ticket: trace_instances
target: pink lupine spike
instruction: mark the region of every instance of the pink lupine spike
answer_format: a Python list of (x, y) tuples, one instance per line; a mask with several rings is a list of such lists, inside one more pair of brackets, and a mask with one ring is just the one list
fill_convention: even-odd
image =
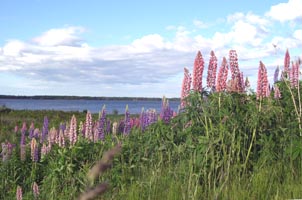
[(220, 68), (219, 69), (216, 85), (216, 90), (217, 92), (221, 92), (225, 90), (226, 90), (227, 83), (228, 71), (228, 66), (227, 61), (225, 57), (223, 57), (223, 60)]
[(258, 68), (258, 73), (257, 90), (257, 99), (258, 99), (270, 96), (269, 95), (268, 90), (268, 84), (267, 71), (265, 65), (260, 60), (259, 70)]
[(181, 107), (184, 108), (186, 104), (185, 99), (189, 94), (190, 93), (191, 85), (191, 76), (188, 69), (186, 68), (184, 68), (184, 76), (182, 84), (181, 97)]
[(22, 188), (19, 186), (17, 186), (16, 197), (17, 200), (22, 200), (23, 199)]
[(285, 54), (284, 63), (284, 70), (285, 78), (288, 78), (289, 74), (290, 60), (290, 55), (288, 49), (287, 49)]
[(92, 115), (90, 111), (88, 111), (86, 115), (85, 130), (85, 138), (90, 139), (88, 140), (93, 141), (93, 137), (92, 130), (93, 126), (92, 125)]
[(73, 115), (71, 119), (70, 124), (69, 135), (68, 133), (69, 137), (70, 145), (72, 146), (76, 143), (77, 139), (77, 121), (75, 115)]
[(281, 97), (281, 93), (279, 88), (276, 84), (274, 90), (274, 98), (276, 99), (280, 99)]
[(217, 63), (217, 57), (215, 56), (214, 51), (211, 51), (211, 56), (209, 62), (208, 68), (207, 83), (207, 87), (211, 88), (215, 88), (216, 79)]
[(195, 59), (194, 63), (193, 74), (193, 90), (197, 92), (202, 92), (202, 78), (204, 67), (204, 61), (202, 55), (200, 51), (198, 51), (198, 52)]

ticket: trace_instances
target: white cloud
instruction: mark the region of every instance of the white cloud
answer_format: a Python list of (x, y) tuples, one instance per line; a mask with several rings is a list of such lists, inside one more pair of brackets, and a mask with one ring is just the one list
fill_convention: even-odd
[(194, 20), (193, 22), (194, 26), (196, 26), (198, 28), (203, 29), (208, 27), (208, 25), (204, 22), (200, 20)]
[(4, 46), (2, 52), (3, 50), (3, 55), (8, 56), (20, 56), (22, 51), (23, 50), (24, 50), (26, 46), (24, 42), (17, 40), (14, 40), (10, 41)]
[(290, 0), (286, 3), (282, 3), (275, 5), (271, 7), (269, 12), (266, 13), (266, 16), (268, 16), (272, 18), (281, 22), (282, 22), (299, 19), (302, 20), (302, 1), (300, 0)]
[(293, 37), (297, 39), (298, 41), (299, 39), (301, 43), (302, 39), (302, 29), (298, 30), (297, 30), (293, 33)]
[(55, 29), (51, 29), (46, 32), (41, 36), (33, 39), (33, 41), (42, 46), (58, 46), (62, 45), (67, 46), (77, 46), (81, 40), (80, 39), (77, 35), (83, 32), (85, 29), (81, 27), (65, 27), (67, 28)]

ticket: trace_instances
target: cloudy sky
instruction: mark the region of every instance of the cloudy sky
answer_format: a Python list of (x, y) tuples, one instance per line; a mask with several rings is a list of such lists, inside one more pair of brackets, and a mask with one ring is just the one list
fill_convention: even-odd
[(207, 68), (210, 51), (214, 50), (220, 66), (223, 56), (227, 57), (230, 49), (237, 50), (240, 68), (251, 81), (254, 88), (260, 59), (266, 65), (271, 81), (273, 76), (273, 72), (277, 65), (283, 66), (283, 59), (287, 47), (293, 60), (302, 55), (302, 0), (248, 0), (244, 1), (232, 0), (188, 0), (184, 1), (160, 0), (145, 1), (141, 0), (113, 1), (97, 0), (0, 0), (0, 94), (13, 95), (59, 95), (160, 97), (164, 95), (168, 97), (179, 97), (184, 67), (188, 68), (192, 71), (194, 59), (199, 49), (203, 55)]

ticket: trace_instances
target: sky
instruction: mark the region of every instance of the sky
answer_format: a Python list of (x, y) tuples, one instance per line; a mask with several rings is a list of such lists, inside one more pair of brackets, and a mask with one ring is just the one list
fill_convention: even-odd
[(59, 95), (125, 97), (180, 97), (184, 67), (188, 68), (192, 73), (194, 60), (199, 50), (202, 54), (205, 61), (204, 80), (206, 77), (209, 58), (212, 49), (218, 59), (219, 68), (223, 57), (228, 58), (229, 50), (233, 49), (237, 51), (240, 71), (249, 78), (252, 88), (256, 88), (257, 74), (260, 59), (267, 68), (270, 82), (272, 83), (274, 70), (278, 66), (283, 67), (285, 52), (288, 48), (292, 61), (302, 56), (302, 0), (247, 0), (243, 1), (233, 0), (188, 0), (184, 1), (158, 0), (147, 1), (141, 0), (116, 1), (88, 0), (0, 0), (0, 94), (9, 95)]

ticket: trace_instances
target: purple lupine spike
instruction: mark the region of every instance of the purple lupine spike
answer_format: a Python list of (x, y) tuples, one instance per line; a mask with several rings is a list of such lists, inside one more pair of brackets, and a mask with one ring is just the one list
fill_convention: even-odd
[(147, 115), (145, 111), (144, 112), (144, 108), (143, 107), (140, 115), (140, 126), (142, 131), (144, 132), (147, 126)]
[(59, 130), (60, 128), (63, 132), (64, 133), (66, 129), (66, 123), (60, 123)]
[(168, 124), (170, 121), (173, 115), (173, 110), (170, 108), (168, 100), (164, 97), (163, 96), (162, 102), (162, 106), (160, 116), (161, 120), (165, 122), (164, 123)]
[(108, 118), (107, 121), (106, 128), (106, 132), (108, 135), (111, 131), (111, 122)]
[(100, 116), (98, 124), (98, 134), (99, 140), (100, 138), (103, 142), (105, 138), (105, 134), (106, 118), (106, 109), (105, 105), (104, 105), (101, 112), (100, 111)]
[(77, 121), (75, 115), (73, 115), (70, 122), (69, 137), (70, 144), (71, 146), (75, 145), (75, 144), (77, 140)]
[(26, 124), (24, 121), (22, 127), (21, 132), (21, 136), (20, 143), (21, 145), (25, 145), (25, 134), (27, 129)]
[(34, 122), (31, 122), (31, 124), (29, 130), (29, 135), (30, 141), (34, 136), (34, 128), (35, 130), (34, 126)]
[(128, 107), (128, 106), (127, 104), (125, 111), (124, 126), (123, 134), (126, 135), (128, 135), (130, 132), (131, 127), (130, 122), (130, 113)]
[(37, 162), (38, 160), (38, 145), (35, 138), (32, 138), (31, 143), (31, 158), (33, 162)]
[(22, 200), (23, 196), (22, 192), (22, 188), (19, 186), (17, 186), (16, 195), (16, 199), (18, 200)]
[(44, 119), (42, 130), (42, 134), (40, 139), (40, 143), (43, 143), (47, 137), (48, 133), (48, 129), (49, 123), (47, 116), (45, 116)]
[(279, 66), (277, 66), (274, 73), (274, 83), (278, 82), (279, 80), (279, 73), (280, 69)]

